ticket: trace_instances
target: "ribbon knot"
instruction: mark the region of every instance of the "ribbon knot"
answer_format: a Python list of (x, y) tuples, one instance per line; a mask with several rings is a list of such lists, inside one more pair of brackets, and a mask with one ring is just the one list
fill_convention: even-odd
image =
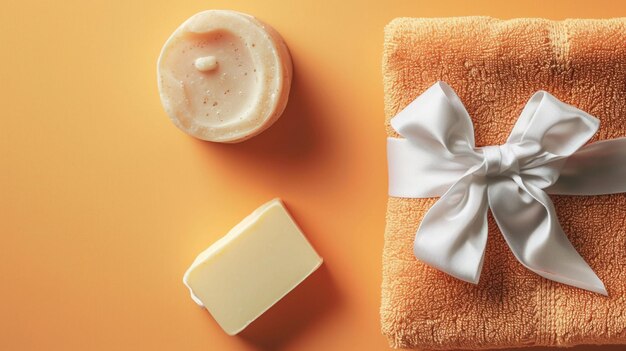
[(508, 144), (504, 144), (502, 145), (494, 145), (486, 146), (481, 148), (484, 159), (484, 171), (486, 176), (496, 176), (505, 175), (509, 173), (515, 173), (519, 172), (519, 168), (517, 158)]
[(585, 145), (598, 129), (599, 121), (583, 111), (560, 101), (545, 91), (535, 93), (523, 109), (505, 144), (475, 148), (473, 125), (468, 113), (455, 92), (446, 83), (438, 82), (417, 98), (391, 120), (391, 125), (403, 138), (388, 138), (389, 192), (391, 196), (410, 198), (441, 197), (425, 215), (416, 233), (413, 250), (418, 259), (457, 278), (473, 283), (478, 283), (482, 267), (487, 237), (487, 213), (490, 209), (508, 245), (519, 262), (532, 271), (548, 279), (606, 295), (605, 286), (568, 240), (558, 221), (556, 212), (548, 194), (587, 195), (611, 194), (626, 192), (626, 137)]

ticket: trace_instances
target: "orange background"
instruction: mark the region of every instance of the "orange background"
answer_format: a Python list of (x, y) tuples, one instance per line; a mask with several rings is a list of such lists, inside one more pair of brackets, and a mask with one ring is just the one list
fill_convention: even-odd
[[(503, 18), (537, 16), (559, 19), (570, 17), (606, 17), (626, 15), (626, 4), (610, 1), (451, 2), (447, 1), (206, 1), (35, 1), (3, 0), (0, 17), (0, 350), (385, 350), (378, 319), (381, 254), (386, 201), (386, 172), (381, 57), (384, 25), (396, 16), (440, 16), (489, 15)], [(156, 60), (163, 43), (176, 27), (195, 12), (212, 8), (230, 8), (255, 15), (279, 29), (291, 49), (295, 65), (294, 86), (286, 113), (271, 129), (247, 142), (233, 145), (214, 144), (189, 138), (171, 124), (160, 105), (156, 84)], [(233, 338), (224, 334), (207, 312), (194, 305), (180, 279), (195, 256), (259, 205), (276, 196), (281, 197), (325, 261), (324, 266), (242, 334)], [(625, 347), (581, 347), (573, 350), (621, 350)]]

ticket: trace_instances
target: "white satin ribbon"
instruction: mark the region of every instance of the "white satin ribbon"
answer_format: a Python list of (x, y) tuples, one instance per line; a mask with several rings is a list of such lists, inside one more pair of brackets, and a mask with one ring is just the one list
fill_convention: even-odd
[(427, 264), (470, 283), (478, 283), (483, 261), (487, 236), (487, 212), (489, 207), (514, 256), (528, 269), (548, 279), (606, 295), (605, 286), (568, 240), (558, 221), (553, 204), (547, 194), (594, 195), (626, 192), (626, 138), (607, 140), (583, 146), (597, 131), (600, 121), (581, 110), (560, 101), (545, 91), (536, 92), (525, 106), (506, 143), (496, 146), (476, 147), (471, 119), (456, 93), (445, 83), (437, 82), (391, 120), (391, 125), (404, 139), (388, 138), (389, 194), (394, 197), (413, 198), (441, 197), (424, 216), (417, 231), (414, 244), (414, 255)]

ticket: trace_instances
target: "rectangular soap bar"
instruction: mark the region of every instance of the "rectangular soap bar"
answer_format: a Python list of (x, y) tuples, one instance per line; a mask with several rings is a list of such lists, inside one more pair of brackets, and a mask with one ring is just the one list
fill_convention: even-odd
[(199, 255), (184, 275), (183, 282), (190, 290), (192, 298), (198, 304), (205, 307), (228, 335), (237, 334), (294, 288), (321, 265), (322, 260), (304, 236), (279, 199), (274, 199), (260, 207), (233, 228), (224, 236)]

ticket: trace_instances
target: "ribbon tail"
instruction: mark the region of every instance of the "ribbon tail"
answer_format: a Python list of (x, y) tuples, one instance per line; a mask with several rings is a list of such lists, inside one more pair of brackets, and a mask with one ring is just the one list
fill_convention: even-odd
[(496, 221), (505, 239), (518, 261), (526, 267), (541, 276), (554, 281), (602, 294), (608, 296), (605, 286), (573, 246), (563, 231), (558, 220), (553, 204), (548, 195), (541, 189), (529, 183), (525, 183), (520, 176), (512, 179), (505, 179), (489, 184), (488, 191), (489, 205)]
[(618, 138), (594, 143), (583, 147), (568, 158), (560, 172), (557, 182), (545, 190), (550, 194), (573, 195), (597, 195), (621, 193), (626, 192), (626, 138)]
[(426, 214), (417, 231), (414, 243), (414, 254), (418, 259), (431, 266), (447, 273), (457, 278), (474, 284), (478, 283), (482, 267), (485, 248), (488, 233), (487, 228), (487, 188), (484, 178), (475, 177), (469, 172), (454, 183), (450, 188), (431, 208)]

